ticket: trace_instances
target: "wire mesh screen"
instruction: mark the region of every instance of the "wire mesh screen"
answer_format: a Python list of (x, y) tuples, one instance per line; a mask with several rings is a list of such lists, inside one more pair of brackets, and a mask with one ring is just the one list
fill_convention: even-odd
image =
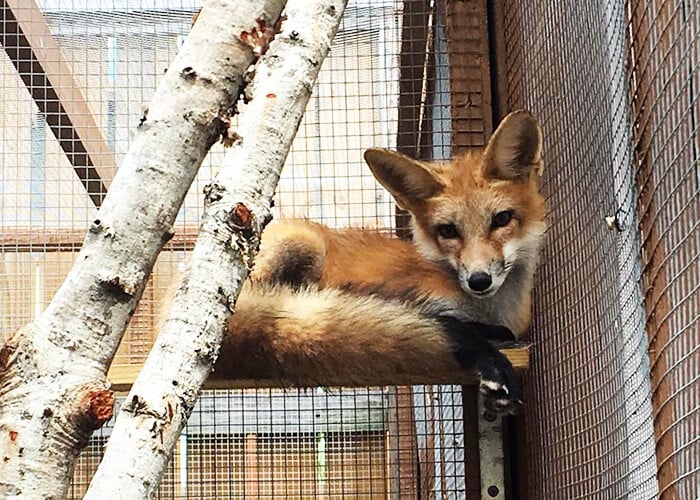
[[(415, 390), (416, 397), (439, 403), (444, 418), (433, 420), (432, 413), (415, 414), (418, 441), (432, 440), (436, 443), (421, 493), (399, 456), (403, 450), (399, 447), (402, 422), (407, 412), (413, 414), (413, 408), (398, 405), (395, 388), (279, 390), (249, 390), (205, 391), (201, 396), (177, 447), (159, 489), (158, 498), (394, 498), (414, 498), (418, 495), (436, 495), (441, 498), (461, 498), (464, 494), (464, 473), (454, 462), (445, 461), (444, 457), (461, 446), (462, 438), (453, 432), (461, 420), (460, 388)], [(109, 423), (93, 439), (78, 461), (70, 494), (72, 498), (80, 498), (86, 490), (91, 476), (96, 469), (112, 427)]]
[[(0, 340), (42, 311), (76, 259), (85, 231), (99, 206), (154, 90), (187, 34), (200, 2), (193, 0), (60, 0), (7, 0), (2, 3), (0, 153), (2, 160), (0, 209), (1, 259), (0, 264)], [(160, 498), (404, 498), (425, 497), (462, 498), (466, 489), (462, 391), (458, 385), (345, 389), (207, 391), (201, 399), (175, 452), (159, 491)], [(458, 81), (471, 90), (451, 99), (446, 40), (448, 30), (460, 31), (473, 68), (480, 72), (479, 55), (485, 48), (483, 36), (474, 42), (470, 30), (484, 30), (478, 13), (472, 13), (469, 30), (446, 25), (444, 13), (434, 11), (429, 1), (351, 0), (331, 52), (324, 64), (280, 181), (275, 201), (276, 216), (304, 216), (334, 226), (360, 226), (391, 232), (406, 221), (396, 218), (393, 201), (371, 176), (362, 159), (364, 149), (375, 146), (395, 148), (422, 158), (449, 158), (452, 127), (451, 106), (469, 104), (460, 118), (461, 145), (483, 144), (485, 130), (480, 105), (484, 74), (459, 76)], [(226, 152), (217, 144), (206, 159), (178, 217), (175, 237), (162, 252), (112, 366), (111, 376), (127, 383), (133, 368), (145, 360), (154, 337), (162, 297), (193, 245), (202, 206), (202, 192)], [(111, 421), (93, 438), (76, 467), (71, 497), (83, 495), (111, 432)]]
[(698, 387), (698, 259), (698, 86), (698, 2), (640, 2), (586, 1), (578, 2), (503, 2), (506, 70), (503, 77), (511, 108), (528, 107), (542, 118), (545, 135), (545, 188), (550, 208), (550, 228), (536, 295), (532, 369), (526, 377), (526, 406), (521, 454), (527, 472), (519, 475), (522, 493), (529, 498), (655, 498), (660, 491), (668, 498), (696, 498), (698, 494)]
[(700, 128), (698, 124), (700, 88), (700, 7), (697, 2), (658, 2), (651, 4), (631, 0), (628, 4), (628, 27), (630, 47), (629, 77), (632, 94), (632, 117), (634, 124), (634, 147), (638, 166), (637, 179), (640, 190), (640, 214), (645, 267), (644, 294), (649, 333), (660, 492), (666, 498), (700, 498), (700, 389), (700, 232), (698, 220), (700, 205)]

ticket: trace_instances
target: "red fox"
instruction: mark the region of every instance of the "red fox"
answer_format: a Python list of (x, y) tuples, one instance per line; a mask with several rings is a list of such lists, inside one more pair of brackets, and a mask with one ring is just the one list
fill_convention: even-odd
[[(446, 163), (425, 163), (385, 149), (369, 149), (364, 158), (378, 181), (393, 195), (398, 205), (410, 212), (413, 222), (413, 243), (386, 237), (378, 233), (356, 229), (337, 230), (305, 220), (285, 220), (266, 228), (257, 262), (229, 323), (229, 332), (223, 348), (241, 351), (243, 344), (251, 362), (259, 367), (261, 359), (272, 361), (293, 377), (333, 379), (334, 371), (360, 384), (368, 375), (405, 369), (431, 369), (430, 354), (443, 362), (449, 352), (462, 368), (477, 368), (493, 409), (508, 412), (518, 404), (517, 385), (509, 362), (489, 341), (521, 335), (529, 325), (533, 276), (545, 230), (545, 202), (537, 187), (543, 166), (541, 155), (542, 132), (534, 115), (520, 110), (506, 116), (483, 151), (473, 152)], [(220, 362), (215, 371), (226, 372)]]

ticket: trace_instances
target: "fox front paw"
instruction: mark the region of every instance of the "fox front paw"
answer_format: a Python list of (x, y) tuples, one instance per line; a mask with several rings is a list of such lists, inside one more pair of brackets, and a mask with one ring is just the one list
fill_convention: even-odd
[(468, 370), (476, 369), (480, 376), (480, 389), (486, 409), (496, 415), (514, 414), (522, 404), (520, 387), (511, 363), (508, 359), (491, 341), (509, 342), (513, 336), (511, 331), (506, 328), (471, 322), (466, 322), (453, 315), (443, 315), (438, 317), (444, 328), (446, 335), (454, 342), (454, 356), (463, 369)]
[(479, 390), (483, 397), (483, 403), (486, 410), (496, 415), (502, 415), (515, 414), (522, 405), (522, 401), (520, 393), (520, 387), (511, 367), (506, 367), (502, 369), (492, 366), (480, 369), (481, 374)]

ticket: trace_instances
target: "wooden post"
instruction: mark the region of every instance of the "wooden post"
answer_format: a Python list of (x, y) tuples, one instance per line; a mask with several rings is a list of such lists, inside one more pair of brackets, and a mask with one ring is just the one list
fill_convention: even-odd
[[(459, 2), (451, 2), (441, 0), (444, 4), (445, 20), (447, 28), (448, 56), (450, 63), (450, 81), (452, 124), (452, 155), (457, 155), (475, 147), (484, 147), (493, 130), (493, 117), (487, 4), (486, 0), (467, 0)], [(464, 443), (466, 486), (466, 499), (481, 499), (480, 475), (479, 442), (472, 437), (478, 436), (478, 390), (474, 387), (464, 387), (462, 392), (463, 402)]]

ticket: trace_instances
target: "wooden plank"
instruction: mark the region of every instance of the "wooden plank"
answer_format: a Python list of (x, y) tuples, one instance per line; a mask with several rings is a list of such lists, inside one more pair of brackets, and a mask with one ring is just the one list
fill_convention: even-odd
[[(86, 233), (86, 229), (62, 228), (49, 229), (22, 227), (10, 228), (4, 227), (0, 236), (0, 252), (57, 252), (78, 250), (82, 245)], [(193, 247), (199, 230), (199, 225), (190, 224), (178, 227), (174, 236), (165, 246), (164, 250), (190, 251)]]
[(0, 42), (19, 74), (72, 165), (77, 175), (94, 204), (99, 207), (116, 171), (116, 165), (114, 155), (97, 124), (68, 64), (65, 60), (48, 24), (34, 0), (0, 0), (0, 7), (2, 11)]
[[(438, 491), (445, 492), (444, 484), (445, 474), (443, 469), (445, 465), (444, 454), (441, 441), (442, 434), (439, 429), (443, 420), (440, 414), (442, 404), (434, 402), (439, 401), (439, 397), (436, 393), (439, 387), (432, 385), (419, 386), (413, 390), (414, 414), (417, 430), (416, 434), (418, 457), (420, 468), (420, 481), (419, 498), (424, 499), (434, 498), (438, 484), (442, 487)], [(436, 465), (440, 466), (440, 473), (436, 478)], [(436, 455), (440, 452), (440, 459), (436, 461)]]
[[(431, 6), (429, 0), (409, 0), (403, 2), (399, 79), (399, 96), (397, 142), (397, 150), (414, 158), (428, 158), (431, 143), (430, 120), (427, 111), (427, 97), (431, 89), (434, 70), (432, 63), (432, 46)], [(416, 432), (411, 387), (398, 387), (396, 394), (397, 407), (395, 424), (389, 436), (394, 468), (391, 475), (393, 498), (417, 498), (419, 494), (419, 465), (416, 444)], [(410, 216), (407, 211), (396, 206), (396, 235), (403, 239), (411, 239)]]
[[(431, 89), (434, 69), (430, 62), (432, 53), (431, 47), (430, 2), (426, 0), (410, 0), (403, 3), (400, 62), (397, 146), (397, 151), (414, 158), (429, 158), (431, 139), (430, 119), (427, 113), (427, 97)], [(407, 211), (396, 207), (396, 233), (400, 238), (407, 239), (411, 238), (410, 219)]]
[[(456, 2), (441, 0), (445, 6), (440, 10), (446, 14), (444, 20), (447, 30), (447, 43), (450, 72), (452, 147), (453, 156), (472, 149), (484, 147), (493, 131), (491, 57), (487, 0), (467, 0)], [(480, 461), (478, 440), (471, 438), (478, 435), (477, 395), (478, 391), (473, 387), (464, 387), (463, 392), (463, 420), (466, 492), (465, 499), (481, 499)], [(511, 359), (514, 365), (518, 367), (518, 361)]]
[(498, 123), (510, 112), (508, 94), (507, 55), (505, 14), (506, 8), (506, 0), (494, 0), (488, 3), (488, 20), (489, 32), (491, 89), (492, 96), (491, 103), (494, 121)]
[(473, 438), (479, 435), (478, 418), (478, 411), (469, 411), (469, 409), (478, 408), (479, 391), (477, 387), (473, 385), (471, 386), (463, 386), (462, 390), (463, 412), (463, 427), (465, 447), (464, 457), (465, 473), (465, 499), (472, 499), (476, 500), (481, 498), (481, 484), (479, 443), (478, 439)]
[(398, 476), (396, 483), (396, 488), (401, 499), (418, 499), (420, 495), (419, 482), (421, 469), (418, 455), (417, 438), (412, 389), (407, 383), (396, 388), (396, 434), (393, 438), (393, 445), (397, 447), (395, 456), (398, 462)]
[[(406, 373), (397, 373), (392, 379), (379, 379), (371, 385), (379, 386), (396, 385), (445, 384), (474, 384), (476, 380), (475, 376), (462, 373), (455, 373), (446, 372), (418, 375)], [(294, 383), (281, 379), (274, 379), (256, 380), (232, 378), (228, 379), (218, 379), (214, 377), (210, 377), (205, 384), (206, 389), (242, 389), (292, 387)], [(112, 390), (119, 392), (129, 390), (141, 367), (140, 365), (114, 365), (109, 369), (108, 377), (111, 383)], [(511, 362), (517, 371), (521, 372), (529, 369), (529, 347), (501, 350)], [(339, 377), (332, 380), (320, 380), (316, 385), (353, 387), (350, 381), (345, 382)]]
[(448, 56), (450, 63), (450, 79), (452, 122), (452, 142), (453, 154), (461, 152), (470, 148), (484, 146), (493, 129), (493, 113), (491, 101), (491, 83), (487, 5), (486, 0), (465, 0), (458, 2), (447, 2), (446, 19), (448, 46)]

